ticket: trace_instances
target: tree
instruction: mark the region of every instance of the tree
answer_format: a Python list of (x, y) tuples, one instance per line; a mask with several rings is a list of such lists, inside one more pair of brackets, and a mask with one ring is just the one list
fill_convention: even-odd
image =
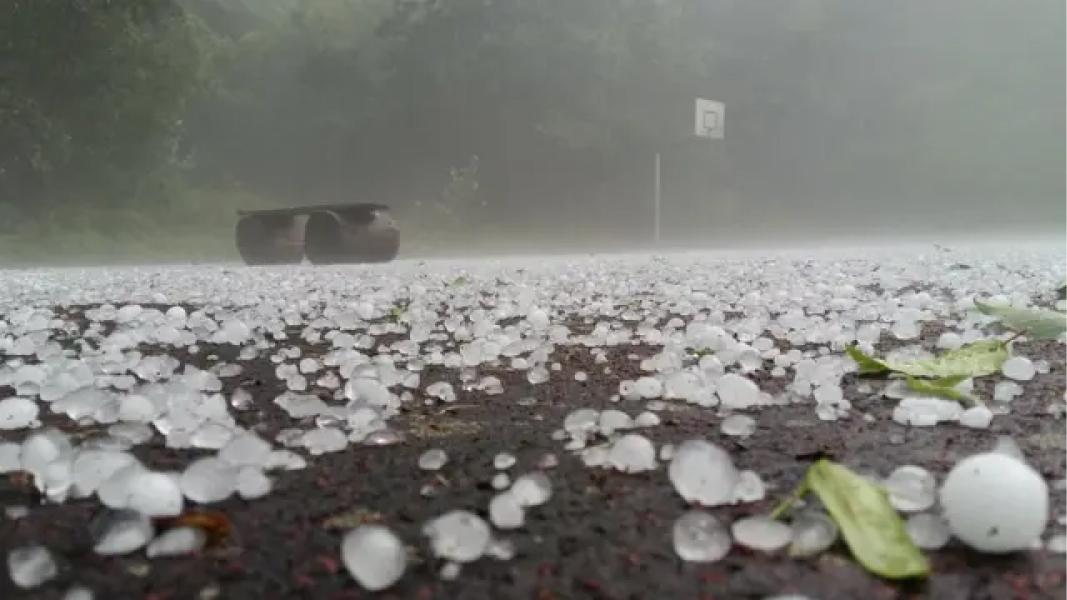
[(153, 191), (146, 187), (151, 176), (180, 158), (176, 153), (187, 102), (202, 72), (195, 32), (185, 13), (171, 0), (8, 0), (0, 10), (0, 136), (5, 142), (0, 149), (0, 207), (12, 214), (26, 218), (77, 212), (79, 208), (153, 201)]

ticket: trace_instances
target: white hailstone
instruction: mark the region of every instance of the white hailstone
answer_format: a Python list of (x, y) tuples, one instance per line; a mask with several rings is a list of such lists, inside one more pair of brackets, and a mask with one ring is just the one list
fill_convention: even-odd
[(166, 531), (151, 541), (146, 548), (146, 556), (152, 558), (178, 556), (192, 554), (198, 552), (205, 547), (207, 540), (206, 532), (198, 527), (180, 526)]
[(286, 379), (286, 386), (289, 391), (297, 392), (306, 391), (307, 389), (307, 379), (301, 375), (292, 375)]
[(937, 483), (933, 474), (921, 467), (913, 465), (905, 465), (897, 468), (883, 481), (883, 485), (887, 491), (890, 503), (896, 509), (903, 512), (919, 512), (929, 509), (936, 502)]
[(474, 562), (483, 555), (489, 543), (491, 535), (489, 525), (475, 514), (461, 510), (453, 510), (428, 522), (423, 528), (423, 534), (430, 538), (431, 547), (436, 556), (459, 563)]
[(524, 523), (525, 513), (525, 508), (511, 492), (503, 492), (494, 496), (490, 502), (489, 507), (489, 512), (490, 520), (496, 528), (505, 530), (522, 527)]
[(341, 548), (342, 561), (348, 571), (361, 587), (370, 591), (379, 591), (390, 587), (400, 580), (406, 569), (408, 558), (406, 549), (402, 541), (388, 528), (378, 525), (362, 525), (346, 533), (342, 541)]
[(688, 371), (678, 371), (668, 376), (664, 384), (664, 392), (663, 396), (668, 399), (687, 399), (695, 396), (700, 387), (699, 379), (695, 373)]
[(21, 445), (13, 442), (0, 442), (0, 474), (12, 472), (20, 470), (22, 466), (21, 453)]
[(93, 600), (94, 598), (92, 591), (87, 587), (79, 585), (74, 585), (67, 590), (63, 596), (62, 600)]
[(272, 451), (267, 460), (263, 466), (264, 470), (300, 470), (307, 466), (306, 460), (301, 456), (291, 451), (285, 449)]
[(684, 514), (675, 521), (672, 528), (672, 541), (675, 552), (681, 559), (690, 562), (713, 562), (721, 559), (727, 554), (731, 546), (731, 539), (728, 531), (712, 514), (699, 510), (691, 510)]
[(486, 550), (485, 555), (497, 560), (511, 560), (516, 555), (516, 549), (514, 543), (505, 539), (493, 538)]
[(909, 396), (900, 401), (894, 409), (893, 414), (893, 420), (901, 424), (916, 427), (929, 427), (944, 421), (956, 421), (963, 412), (962, 406), (956, 401), (933, 397)]
[(1027, 549), (1042, 533), (1048, 520), (1049, 493), (1047, 484), (1041, 476), (1024, 462), (999, 452), (991, 452), (969, 456), (956, 464), (946, 478), (940, 492), (940, 500), (952, 534), (968, 545), (982, 552), (1005, 553)]
[(141, 473), (146, 470), (137, 461), (116, 471), (98, 486), (96, 493), (101, 503), (109, 508), (122, 509), (127, 507), (132, 481)]
[(214, 457), (204, 457), (192, 462), (185, 470), (180, 477), (179, 484), (184, 495), (191, 500), (203, 504), (221, 501), (229, 497), (236, 489), (238, 469), (228, 462)]
[(948, 350), (953, 350), (957, 349), (963, 345), (963, 341), (960, 335), (954, 332), (944, 332), (939, 337), (936, 344), (939, 349)]
[(451, 384), (447, 382), (441, 381), (428, 385), (425, 389), (425, 393), (428, 397), (440, 399), (443, 402), (450, 403), (456, 401), (456, 394)]
[(234, 431), (229, 427), (220, 423), (209, 421), (200, 426), (192, 435), (190, 439), (190, 443), (193, 447), (205, 449), (220, 449), (226, 445), (234, 436)]
[(908, 320), (894, 322), (890, 329), (891, 333), (897, 338), (901, 340), (909, 340), (917, 338), (921, 332), (921, 327), (916, 321)]
[(564, 431), (572, 436), (584, 435), (597, 430), (599, 419), (599, 410), (584, 408), (571, 411), (565, 418), (563, 427)]
[(403, 443), (404, 437), (401, 433), (396, 430), (388, 428), (381, 428), (367, 434), (363, 441), (363, 445), (374, 446), (388, 446)]
[(676, 491), (688, 502), (696, 502), (704, 506), (717, 506), (733, 501), (734, 490), (739, 480), (739, 474), (729, 454), (720, 447), (703, 440), (696, 439), (685, 441), (676, 447), (668, 471), (670, 479)]
[(905, 525), (907, 533), (916, 546), (925, 550), (938, 550), (947, 544), (950, 539), (951, 535), (947, 522), (943, 517), (930, 513), (916, 513), (909, 517)]
[(238, 494), (242, 499), (249, 500), (260, 498), (267, 495), (272, 490), (272, 482), (259, 468), (253, 467), (243, 467), (239, 472), (237, 478), (236, 490)]
[(723, 407), (738, 410), (748, 408), (758, 403), (760, 399), (760, 391), (756, 384), (749, 379), (734, 373), (728, 373), (718, 380), (716, 391)]
[(1036, 371), (1034, 364), (1028, 358), (1021, 356), (1014, 356), (1005, 361), (1002, 365), (1001, 370), (1004, 376), (1020, 381), (1028, 381), (1034, 378)]
[(647, 402), (645, 407), (649, 411), (657, 412), (665, 410), (668, 407), (667, 403), (661, 400), (652, 400)]
[(575, 381), (580, 382), (584, 382), (588, 380), (588, 376), (585, 372), (581, 371), (577, 371), (574, 375)]
[(128, 554), (144, 546), (152, 539), (154, 532), (152, 524), (148, 517), (132, 510), (121, 510), (103, 514), (95, 520), (90, 526), (94, 533), (94, 552), (101, 555), (121, 555)]
[(22, 469), (34, 474), (43, 472), (50, 464), (69, 457), (72, 452), (72, 445), (65, 434), (55, 429), (46, 429), (32, 434), (23, 440), (20, 451)]
[(731, 527), (732, 536), (737, 543), (748, 548), (765, 552), (773, 552), (789, 544), (792, 538), (792, 530), (788, 525), (765, 516), (753, 516), (744, 518), (734, 522)]
[(437, 471), (444, 467), (448, 460), (448, 454), (443, 450), (438, 448), (434, 448), (425, 451), (419, 457), (417, 462), (419, 469), (427, 471)]
[(838, 529), (833, 520), (823, 513), (812, 511), (805, 511), (794, 518), (791, 524), (792, 531), (789, 554), (796, 557), (807, 557), (814, 556), (826, 550), (834, 544), (838, 536)]
[(149, 422), (158, 418), (162, 411), (157, 405), (148, 398), (139, 394), (129, 394), (122, 397), (119, 402), (118, 415), (118, 419), (122, 421), (133, 422)]
[(539, 308), (533, 308), (527, 313), (526, 320), (534, 330), (543, 330), (547, 328), (549, 324), (549, 317), (545, 311)]
[(151, 517), (169, 517), (181, 514), (184, 504), (183, 494), (176, 477), (169, 474), (147, 471), (139, 471), (127, 479), (128, 491), (126, 495), (125, 507)]
[(251, 433), (244, 433), (236, 436), (219, 451), (218, 455), (220, 459), (233, 465), (240, 466), (250, 465), (255, 466), (262, 466), (272, 450), (270, 443)]
[(995, 443), (992, 452), (1003, 454), (1016, 459), (1026, 464), (1026, 457), (1017, 443), (1011, 436), (1003, 435), (999, 435)]
[(330, 370), (316, 380), (316, 385), (329, 390), (335, 390), (339, 388), (341, 383), (340, 378)]
[(607, 457), (607, 462), (617, 470), (626, 473), (636, 473), (655, 469), (657, 465), (654, 444), (644, 436), (637, 434), (629, 434), (621, 437), (612, 444)]
[(318, 372), (322, 368), (322, 364), (316, 359), (308, 357), (301, 360), (298, 365), (300, 374), (310, 374)]
[(734, 502), (739, 502), (743, 503), (756, 502), (763, 500), (766, 495), (766, 487), (760, 476), (756, 472), (749, 470), (744, 470), (739, 473), (738, 482), (734, 489)]
[(835, 405), (840, 404), (843, 399), (843, 390), (837, 385), (821, 385), (814, 390), (813, 397), (818, 404)]
[(607, 464), (610, 450), (607, 444), (603, 444), (583, 449), (580, 455), (583, 464), (587, 467), (593, 468), (603, 466)]
[(499, 453), (494, 457), (493, 464), (494, 468), (498, 470), (505, 470), (510, 468), (517, 462), (515, 456), (509, 453)]
[(559, 461), (557, 456), (552, 453), (545, 453), (539, 460), (537, 465), (539, 469), (550, 469), (554, 468), (559, 465)]
[(73, 481), (73, 492), (76, 497), (85, 497), (95, 493), (98, 488), (116, 472), (125, 467), (136, 464), (136, 459), (128, 453), (106, 450), (89, 449), (78, 452), (71, 466)]
[(538, 506), (547, 502), (552, 497), (552, 487), (551, 482), (545, 474), (541, 472), (533, 472), (521, 476), (516, 479), (512, 485), (511, 492), (524, 507)]
[(477, 389), (490, 396), (502, 394), (504, 390), (503, 386), (499, 378), (492, 376), (485, 376), (478, 382)]
[(1052, 368), (1048, 360), (1040, 359), (1039, 360), (1033, 361), (1033, 363), (1036, 373), (1043, 374), (1048, 374)]
[(621, 398), (627, 400), (636, 400), (641, 398), (640, 394), (634, 381), (626, 380), (619, 382), (618, 392)]
[(658, 426), (661, 422), (660, 418), (655, 413), (648, 411), (644, 411), (635, 418), (633, 422), (635, 427), (644, 428)]
[(597, 427), (602, 435), (609, 436), (619, 430), (632, 429), (635, 425), (634, 421), (629, 415), (622, 411), (614, 409), (608, 409), (603, 411), (599, 414)]
[(361, 400), (371, 405), (378, 406), (387, 406), (391, 403), (392, 396), (388, 389), (381, 382), (374, 379), (366, 378), (352, 378), (345, 386), (345, 397), (350, 400)]
[(959, 421), (962, 426), (975, 429), (987, 429), (990, 425), (994, 415), (990, 409), (982, 405), (977, 405), (964, 410), (959, 417)]
[(510, 478), (507, 473), (502, 472), (494, 475), (491, 481), (491, 485), (494, 490), (502, 490), (506, 489), (510, 486), (511, 482)]
[(11, 549), (7, 556), (7, 564), (10, 578), (15, 585), (23, 589), (32, 589), (54, 578), (58, 573), (58, 569), (50, 551), (46, 547), (39, 545), (30, 545)]
[(549, 371), (540, 365), (536, 365), (529, 368), (526, 372), (526, 380), (532, 385), (537, 385), (547, 382), (550, 376)]
[[(317, 427), (304, 433), (301, 438), (301, 445), (306, 448), (311, 455), (315, 456), (344, 450), (348, 444), (348, 439), (344, 432), (334, 427)], [(262, 462), (258, 464), (261, 466)]]
[(661, 382), (655, 378), (646, 376), (638, 379), (635, 383), (635, 391), (637, 395), (644, 399), (652, 399), (659, 398), (662, 394), (663, 387)]
[(446, 562), (440, 569), (439, 574), (442, 580), (452, 581), (458, 578), (462, 569), (462, 565), (455, 562)]
[(664, 461), (668, 461), (672, 460), (675, 450), (674, 444), (666, 443), (661, 446), (658, 454), (659, 460)]
[(0, 430), (9, 430), (20, 429), (36, 425), (39, 408), (35, 401), (15, 396), (0, 400)]
[(746, 437), (751, 435), (755, 432), (757, 424), (754, 418), (750, 416), (742, 414), (733, 414), (722, 421), (720, 425), (720, 431), (725, 435), (729, 436)]
[(1023, 392), (1023, 388), (1018, 384), (1013, 381), (1001, 381), (994, 385), (994, 401), (1006, 403), (1012, 401), (1014, 397), (1019, 395)]

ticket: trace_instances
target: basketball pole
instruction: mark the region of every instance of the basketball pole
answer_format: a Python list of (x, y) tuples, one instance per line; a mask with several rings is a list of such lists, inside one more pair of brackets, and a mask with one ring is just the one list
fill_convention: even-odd
[(654, 243), (658, 245), (661, 239), (661, 156), (659, 152), (656, 152), (654, 158), (654, 193), (653, 197)]

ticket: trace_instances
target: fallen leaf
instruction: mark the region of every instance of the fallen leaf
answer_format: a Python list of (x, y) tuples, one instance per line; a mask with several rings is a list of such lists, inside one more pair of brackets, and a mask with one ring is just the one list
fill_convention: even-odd
[(168, 529), (185, 526), (199, 528), (207, 534), (207, 546), (218, 546), (232, 534), (232, 523), (224, 513), (216, 511), (196, 511), (183, 514), (177, 517), (162, 519), (158, 521), (161, 529)]
[(1067, 313), (1037, 308), (1020, 308), (1004, 305), (994, 305), (975, 300), (975, 307), (984, 314), (998, 318), (1003, 325), (1015, 331), (1022, 333), (1033, 339), (1057, 339), (1067, 331)]
[(858, 364), (860, 374), (874, 374), (888, 372), (894, 372), (917, 378), (925, 378), (941, 380), (956, 378), (964, 379), (995, 374), (1009, 355), (1006, 343), (996, 340), (981, 340), (941, 354), (931, 359), (904, 360), (878, 359), (865, 354), (856, 346), (846, 347), (846, 352)]
[(809, 468), (805, 477), (805, 486), (818, 496), (838, 526), (850, 550), (859, 563), (871, 572), (890, 579), (900, 579), (926, 576), (931, 571), (927, 560), (911, 540), (899, 515), (889, 502), (885, 491), (844, 467), (827, 460), (820, 460)]

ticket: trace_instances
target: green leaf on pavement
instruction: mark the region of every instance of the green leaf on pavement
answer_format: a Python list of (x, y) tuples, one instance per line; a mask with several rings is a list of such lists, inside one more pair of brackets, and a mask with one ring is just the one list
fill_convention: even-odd
[(863, 353), (856, 345), (846, 347), (846, 352), (858, 366), (860, 374), (876, 374), (885, 372), (890, 370), (888, 366), (883, 362)]
[(909, 389), (921, 394), (946, 398), (970, 405), (974, 405), (976, 402), (973, 397), (956, 388), (958, 384), (967, 379), (967, 377), (962, 375), (939, 379), (930, 380), (911, 377), (907, 377), (907, 385)]
[(1012, 330), (1023, 333), (1034, 339), (1056, 339), (1067, 331), (1067, 313), (1037, 308), (1018, 308), (1005, 305), (994, 305), (975, 300), (975, 306), (982, 313), (991, 316), (998, 317), (1001, 323)]
[(859, 365), (859, 374), (871, 374), (892, 371), (916, 378), (942, 379), (960, 377), (965, 378), (986, 376), (997, 372), (1008, 357), (1008, 350), (1005, 343), (997, 340), (981, 340), (929, 359), (904, 360), (878, 359), (868, 356), (854, 346), (847, 348), (848, 355)]
[(856, 560), (866, 569), (880, 576), (891, 579), (922, 577), (929, 574), (930, 568), (926, 559), (910, 538), (899, 515), (889, 502), (885, 490), (844, 467), (827, 460), (820, 460), (809, 468), (805, 478), (805, 485), (818, 496), (840, 529), (847, 544)]

